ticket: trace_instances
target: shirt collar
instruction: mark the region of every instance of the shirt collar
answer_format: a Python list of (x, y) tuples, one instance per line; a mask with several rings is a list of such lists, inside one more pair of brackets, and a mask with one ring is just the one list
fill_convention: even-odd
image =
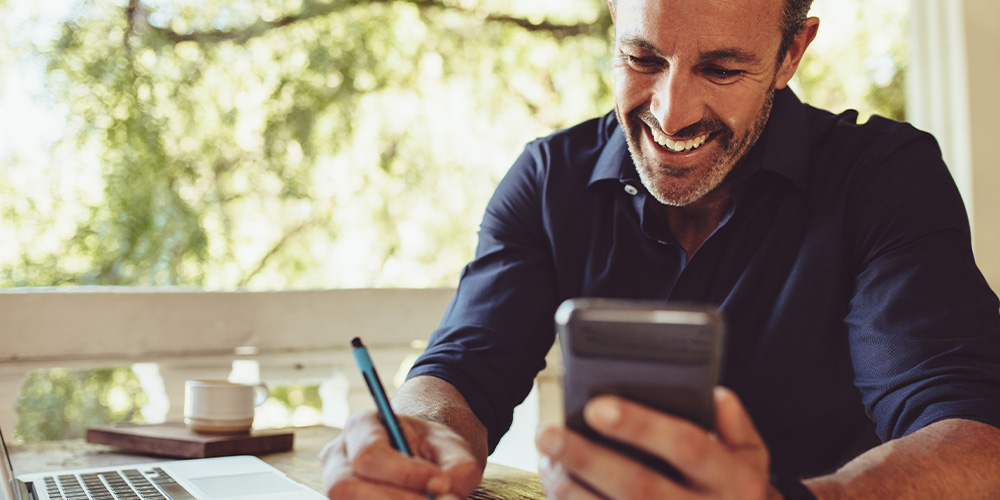
[(638, 174), (631, 160), (624, 134), (616, 118), (616, 112), (612, 112), (605, 116), (605, 126), (603, 132), (607, 134), (607, 142), (600, 155), (592, 173), (588, 186), (603, 180), (617, 179), (624, 183), (627, 180), (638, 179)]
[[(788, 179), (801, 190), (806, 188), (806, 162), (808, 158), (808, 127), (804, 106), (789, 88), (776, 91), (773, 107), (764, 131), (756, 144), (734, 173), (734, 182), (746, 178), (761, 169), (770, 171)], [(594, 168), (588, 186), (598, 181), (616, 179), (620, 182), (633, 184), (639, 177), (629, 154), (624, 135), (612, 111), (606, 118), (607, 143)]]
[(806, 189), (807, 164), (808, 158), (809, 133), (805, 107), (788, 87), (776, 92), (771, 114), (764, 131), (744, 162), (738, 168), (743, 172), (737, 172), (733, 181), (748, 177), (760, 169), (773, 172), (789, 180), (802, 191)]

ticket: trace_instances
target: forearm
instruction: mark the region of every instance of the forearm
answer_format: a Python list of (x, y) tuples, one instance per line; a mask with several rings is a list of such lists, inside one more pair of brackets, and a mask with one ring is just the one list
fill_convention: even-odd
[(448, 382), (432, 376), (417, 376), (407, 381), (397, 392), (392, 400), (392, 405), (396, 413), (418, 417), (445, 425), (467, 441), (481, 466), (485, 468), (488, 451), (487, 431), (485, 427), (475, 415), (460, 392)]
[(806, 484), (820, 500), (847, 499), (921, 498), (978, 499), (1000, 498), (1000, 430), (989, 425), (967, 420), (952, 419), (938, 422), (905, 437), (891, 441), (870, 450), (850, 462), (833, 474), (808, 480)]

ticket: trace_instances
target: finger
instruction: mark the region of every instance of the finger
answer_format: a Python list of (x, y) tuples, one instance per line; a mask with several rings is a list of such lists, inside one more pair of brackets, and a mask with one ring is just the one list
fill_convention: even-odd
[(450, 491), (464, 498), (470, 494), (483, 479), (483, 469), (476, 458), (465, 445), (465, 442), (456, 436), (447, 438), (439, 438), (433, 435), (431, 442), (437, 452), (434, 460), (447, 476), (451, 484)]
[(610, 396), (601, 396), (593, 399), (586, 405), (584, 414), (588, 424), (598, 432), (611, 438), (644, 450), (663, 459), (672, 465), (697, 488), (704, 489), (709, 485), (724, 483), (727, 475), (738, 465), (725, 446), (708, 431), (685, 419), (667, 414), (624, 399)]
[[(586, 439), (580, 435), (561, 426), (550, 425), (542, 427), (536, 436), (536, 444), (540, 452), (548, 457), (552, 464), (561, 467), (560, 473), (564, 474), (585, 489), (589, 488), (609, 498), (688, 498), (683, 487), (629, 457)], [(573, 492), (572, 495), (580, 495), (575, 486), (565, 483), (566, 479), (558, 478), (551, 487), (558, 489)]]
[(539, 477), (545, 491), (547, 500), (602, 500), (601, 497), (573, 478), (559, 462), (553, 462), (547, 457), (543, 457), (539, 463)]
[(732, 452), (731, 456), (741, 463), (742, 467), (735, 469), (728, 483), (745, 492), (765, 490), (770, 487), (770, 457), (765, 443), (753, 423), (752, 419), (734, 392), (721, 386), (715, 388), (714, 394), (717, 418), (716, 426), (719, 440)]
[(329, 491), (336, 482), (345, 478), (344, 470), (349, 470), (342, 438), (338, 437), (327, 444), (320, 452), (320, 458), (323, 464), (323, 481), (324, 491)]
[(446, 492), (450, 484), (447, 476), (437, 467), (428, 461), (406, 456), (391, 446), (387, 433), (374, 412), (362, 412), (350, 418), (343, 434), (346, 458), (349, 462), (353, 476), (362, 479), (394, 485), (410, 490), (425, 491), (436, 494)]
[(713, 393), (716, 409), (716, 430), (721, 440), (731, 448), (764, 448), (765, 445), (752, 420), (737, 396), (730, 390), (721, 386), (717, 386)]
[(355, 476), (346, 457), (343, 439), (335, 439), (325, 446), (320, 455), (324, 465), (323, 482), (328, 498), (335, 500), (342, 500), (364, 498), (368, 500), (388, 500), (393, 499), (424, 500), (424, 494), (389, 485), (365, 481)]
[(342, 445), (343, 442), (342, 439), (334, 439), (327, 443), (321, 450), (319, 454), (319, 458), (324, 463), (331, 459), (333, 455), (339, 452), (343, 452)]
[(383, 483), (375, 483), (350, 476), (344, 476), (335, 481), (327, 491), (328, 498), (332, 500), (356, 500), (360, 499), (369, 500), (427, 500), (425, 494)]
[(421, 453), (443, 470), (450, 482), (450, 491), (463, 498), (472, 492), (481, 483), (483, 470), (464, 439), (447, 427), (441, 426), (426, 426), (426, 434), (420, 439), (421, 445), (427, 447)]

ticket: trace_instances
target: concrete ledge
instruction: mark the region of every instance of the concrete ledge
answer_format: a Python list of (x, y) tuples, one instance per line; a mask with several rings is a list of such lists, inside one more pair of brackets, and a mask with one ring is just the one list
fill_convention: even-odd
[(425, 339), (437, 325), (454, 291), (450, 289), (362, 289), (273, 292), (208, 292), (187, 290), (114, 288), (88, 288), (19, 289), (0, 291), (0, 363), (46, 363), (109, 359), (138, 361), (177, 357), (247, 354), (276, 354), (347, 348), (351, 336), (361, 336), (373, 348), (409, 346), (414, 339)]

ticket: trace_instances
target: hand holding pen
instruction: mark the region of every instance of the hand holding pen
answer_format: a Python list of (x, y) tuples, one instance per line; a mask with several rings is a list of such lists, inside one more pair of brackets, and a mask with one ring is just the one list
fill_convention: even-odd
[[(467, 439), (448, 426), (430, 419), (407, 415), (395, 416), (363, 344), (359, 341), (353, 342), (355, 358), (372, 392), (381, 414), (368, 410), (355, 413), (348, 420), (343, 429), (319, 454), (323, 464), (323, 488), (330, 499), (421, 500), (432, 494), (436, 500), (458, 500), (471, 494), (482, 479), (483, 465)], [(422, 408), (423, 401), (440, 393), (447, 383), (437, 378), (424, 376), (410, 379), (396, 392), (396, 402), (406, 408)], [(400, 451), (403, 445), (414, 457), (409, 458)], [(390, 430), (392, 424), (399, 433)], [(450, 401), (446, 396), (441, 402)]]
[[(414, 456), (404, 434), (403, 429), (390, 404), (377, 372), (367, 350), (359, 337), (354, 337), (351, 342), (353, 349), (352, 354), (374, 400), (377, 410), (379, 419), (388, 433), (391, 445), (402, 454), (410, 457)], [(434, 500), (432, 495), (426, 494), (425, 499)]]

